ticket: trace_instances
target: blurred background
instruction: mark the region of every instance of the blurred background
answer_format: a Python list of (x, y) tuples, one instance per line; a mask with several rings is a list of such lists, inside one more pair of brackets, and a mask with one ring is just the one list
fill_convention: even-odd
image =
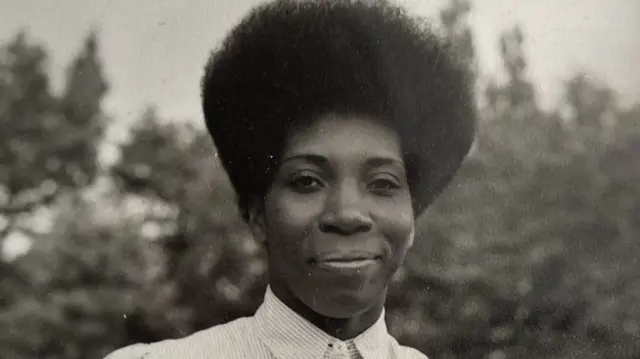
[[(259, 0), (180, 1), (68, 0), (54, 2), (0, 0), (0, 302), (0, 359), (57, 358), (100, 358), (122, 345), (179, 337), (253, 313), (261, 301), (266, 283), (264, 254), (253, 242), (235, 207), (234, 195), (202, 123), (199, 100), (199, 80), (205, 60), (229, 29)], [(475, 148), (454, 183), (420, 219), (415, 247), (396, 278), (388, 302), (388, 324), (393, 336), (436, 359), (583, 358), (640, 359), (640, 104), (640, 2), (633, 0), (513, 0), (409, 0), (399, 2), (452, 39), (476, 75), (481, 122)]]

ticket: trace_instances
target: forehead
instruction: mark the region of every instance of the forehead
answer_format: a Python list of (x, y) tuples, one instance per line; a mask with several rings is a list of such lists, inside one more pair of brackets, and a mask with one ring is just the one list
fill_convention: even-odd
[(319, 154), (334, 158), (358, 156), (379, 156), (402, 160), (401, 141), (396, 131), (371, 118), (357, 115), (339, 115), (333, 114), (323, 116), (304, 127), (298, 128), (290, 134), (285, 149), (285, 157), (300, 154)]

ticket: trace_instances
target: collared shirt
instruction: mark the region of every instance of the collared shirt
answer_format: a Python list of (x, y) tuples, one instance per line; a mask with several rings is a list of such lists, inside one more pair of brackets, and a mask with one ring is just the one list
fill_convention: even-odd
[(384, 310), (376, 323), (358, 336), (350, 340), (342, 341), (327, 334), (296, 313), (283, 303), (267, 288), (264, 301), (254, 316), (240, 319), (202, 331), (181, 339), (169, 340), (151, 344), (138, 344), (117, 350), (104, 359), (210, 359), (214, 358), (227, 359), (249, 358), (254, 359), (346, 358), (353, 359), (426, 359), (425, 355), (414, 349), (400, 345), (388, 332), (384, 319)]

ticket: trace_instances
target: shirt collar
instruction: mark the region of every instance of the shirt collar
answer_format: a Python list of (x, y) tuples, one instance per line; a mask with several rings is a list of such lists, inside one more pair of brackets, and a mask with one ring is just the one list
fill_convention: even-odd
[(255, 318), (258, 329), (264, 342), (273, 352), (276, 357), (280, 359), (311, 357), (321, 358), (330, 349), (330, 345), (349, 347), (353, 344), (361, 356), (365, 359), (373, 358), (382, 353), (388, 353), (388, 347), (390, 343), (389, 336), (384, 318), (384, 308), (377, 322), (354, 339), (344, 342), (327, 334), (302, 317), (287, 306), (274, 295), (270, 287), (267, 288), (263, 303), (256, 313)]

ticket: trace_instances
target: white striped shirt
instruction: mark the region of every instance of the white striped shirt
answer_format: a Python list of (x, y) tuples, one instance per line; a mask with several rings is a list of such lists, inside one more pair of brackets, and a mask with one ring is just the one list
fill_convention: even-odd
[(267, 288), (264, 301), (254, 316), (240, 319), (204, 330), (184, 338), (164, 341), (151, 344), (138, 344), (120, 349), (107, 356), (105, 359), (238, 359), (242, 358), (261, 359), (340, 358), (361, 359), (426, 359), (425, 355), (414, 349), (400, 345), (388, 332), (384, 319), (384, 311), (376, 323), (354, 339), (342, 341), (327, 334), (297, 314), (283, 303)]

